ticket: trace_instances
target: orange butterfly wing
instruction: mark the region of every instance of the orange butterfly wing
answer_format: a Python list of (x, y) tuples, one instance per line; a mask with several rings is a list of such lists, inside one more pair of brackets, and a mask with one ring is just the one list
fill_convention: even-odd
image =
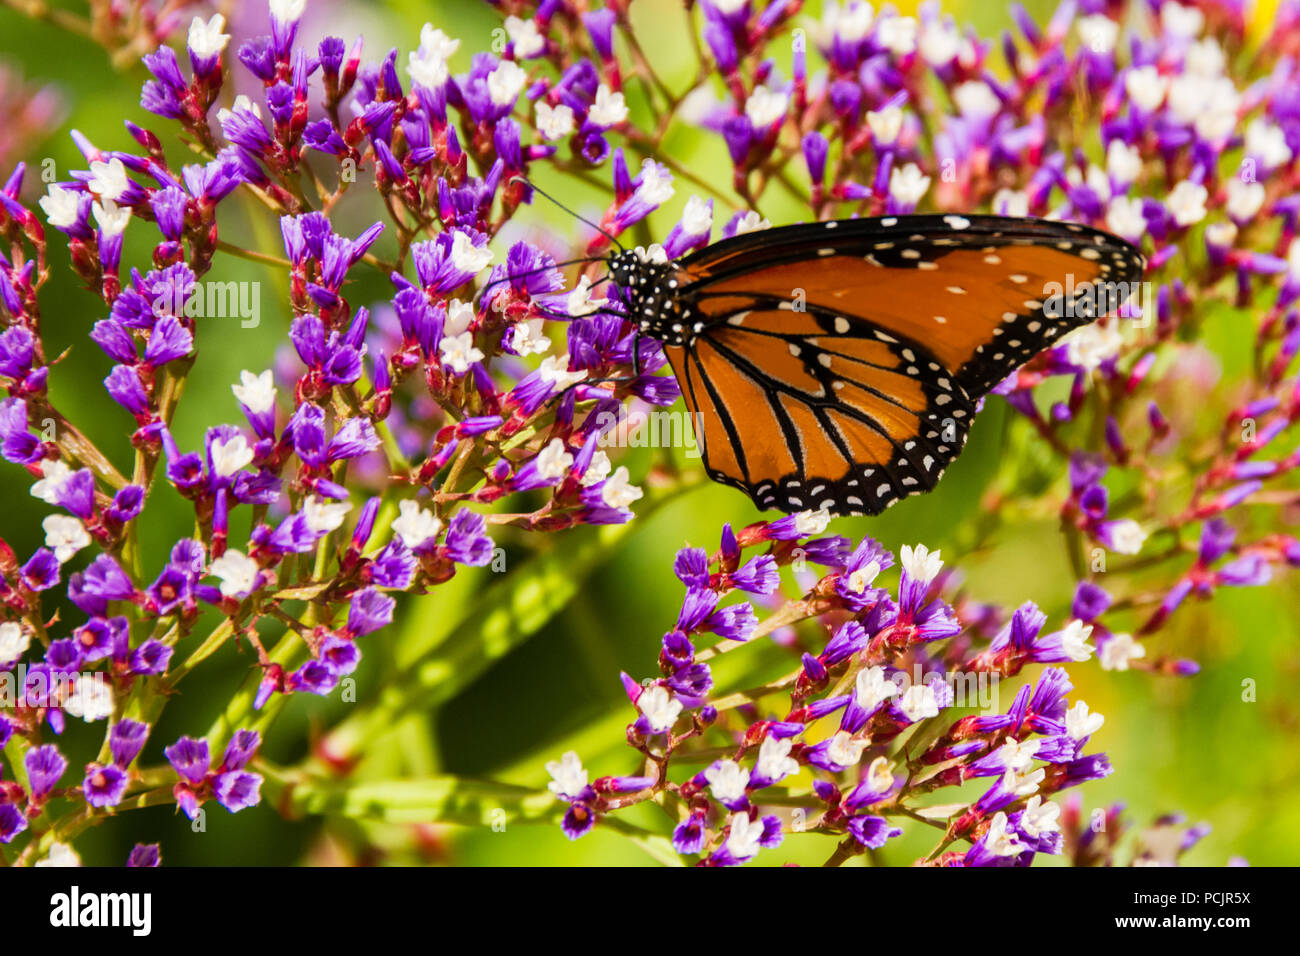
[(1069, 331), (1105, 313), (1137, 286), (1144, 263), (1133, 247), (1104, 233), (1073, 224), (991, 217), (917, 216), (811, 224), (749, 234), (713, 245), (680, 262), (681, 299), (695, 321), (692, 337), (666, 350), (694, 419), (710, 477), (745, 490), (760, 507), (794, 511), (824, 507), (835, 513), (877, 513), (902, 497), (931, 489), (965, 443), (975, 399)]

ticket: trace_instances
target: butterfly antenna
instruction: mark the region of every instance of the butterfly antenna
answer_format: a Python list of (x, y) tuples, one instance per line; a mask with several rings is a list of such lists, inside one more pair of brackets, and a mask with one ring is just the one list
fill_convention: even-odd
[(621, 252), (626, 250), (616, 237), (597, 224), (579, 214), (542, 189), (536, 186), (524, 177), (517, 175), (510, 180), (521, 182), (547, 199), (560, 209), (594, 229), (615, 245)]
[(498, 285), (555, 269), (560, 269), (577, 264), (602, 261), (604, 256), (581, 257), (535, 268), (511, 275), (504, 275), (485, 284), (475, 295), (473, 300), (476, 304), (489, 290)]

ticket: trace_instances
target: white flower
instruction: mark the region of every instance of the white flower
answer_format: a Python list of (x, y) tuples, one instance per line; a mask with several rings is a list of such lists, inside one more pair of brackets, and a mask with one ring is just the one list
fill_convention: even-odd
[(882, 666), (874, 666), (859, 672), (855, 678), (854, 695), (857, 705), (868, 712), (884, 701), (901, 693), (899, 685), (887, 678)]
[(49, 515), (42, 520), (42, 527), (45, 532), (45, 546), (53, 550), (57, 561), (62, 565), (80, 550), (91, 543), (91, 538), (78, 518), (66, 515)]
[(961, 37), (955, 24), (947, 21), (934, 20), (924, 25), (921, 31), (919, 41), (919, 49), (922, 56), (930, 65), (937, 67), (945, 66), (956, 58), (961, 48)]
[[(1289, 275), (1300, 282), (1300, 242), (1293, 240), (1289, 248), (1287, 258)], [(32, 494), (36, 493), (34, 484)]]
[(1119, 24), (1103, 14), (1094, 14), (1080, 19), (1077, 23), (1078, 33), (1081, 40), (1093, 53), (1105, 55), (1110, 53), (1114, 49), (1119, 31)]
[(1106, 225), (1109, 230), (1124, 238), (1131, 240), (1139, 240), (1147, 231), (1147, 222), (1143, 214), (1143, 205), (1141, 199), (1116, 196), (1109, 203), (1106, 216)]
[(306, 0), (269, 0), (269, 7), (272, 18), (280, 24), (286, 25), (298, 21), (302, 16), (305, 10)]
[(1237, 226), (1231, 222), (1216, 222), (1205, 226), (1205, 238), (1208, 245), (1224, 248), (1229, 248), (1234, 245), (1239, 231)]
[(528, 77), (525, 70), (513, 61), (504, 61), (487, 76), (487, 86), (490, 98), (493, 104), (499, 107), (512, 105), (524, 87)]
[(1062, 631), (1060, 637), (1062, 650), (1072, 661), (1081, 662), (1089, 660), (1094, 652), (1094, 648), (1089, 642), (1093, 627), (1079, 620), (1073, 620)]
[(1019, 796), (1026, 796), (1036, 792), (1045, 777), (1045, 770), (1041, 768), (1028, 773), (1019, 773), (1014, 770), (1007, 770), (1002, 777), (1002, 788)]
[(713, 797), (723, 804), (736, 802), (744, 798), (745, 790), (750, 778), (749, 772), (733, 760), (725, 759), (707, 767), (703, 773), (710, 786)]
[(1008, 830), (1008, 819), (1005, 812), (998, 812), (993, 818), (983, 838), (984, 849), (994, 856), (1005, 857), (1015, 856), (1024, 851), (1025, 847), (1021, 844), (1013, 831)]
[(1041, 796), (1036, 795), (1027, 800), (1018, 828), (1028, 837), (1035, 838), (1042, 834), (1060, 832), (1058, 820), (1061, 810), (1060, 806), (1049, 801), (1044, 802)]
[(1188, 39), (1199, 35), (1203, 28), (1205, 20), (1204, 14), (1197, 8), (1183, 5), (1172, 0), (1168, 0), (1161, 7), (1160, 12), (1161, 26), (1164, 32), (1172, 37)]
[(102, 201), (93, 203), (91, 208), (92, 214), (101, 231), (106, 238), (118, 236), (123, 233), (132, 216), (130, 207), (120, 207), (113, 201), (108, 198)]
[(932, 552), (923, 544), (919, 544), (914, 547), (904, 545), (900, 550), (900, 561), (902, 568), (908, 575), (910, 579), (924, 586), (928, 586), (938, 574), (943, 566), (940, 550)]
[(868, 738), (855, 738), (849, 731), (839, 730), (830, 739), (826, 752), (827, 759), (842, 767), (848, 767), (856, 765), (869, 742)]
[(75, 224), (79, 218), (79, 201), (81, 193), (52, 183), (48, 188), (46, 196), (39, 199), (38, 203), (45, 214), (49, 224), (56, 228), (66, 228)]
[(1041, 744), (1041, 739), (1029, 739), (1022, 742), (1010, 740), (998, 747), (994, 755), (1003, 768), (1010, 770), (1017, 774), (1024, 774), (1031, 769), (1035, 755)]
[(78, 867), (82, 865), (79, 855), (67, 844), (57, 841), (51, 844), (47, 856), (33, 864), (37, 867)]
[(733, 235), (739, 235), (771, 228), (771, 222), (761, 216), (756, 212), (751, 210), (745, 212), (737, 221), (734, 227)]
[(1217, 76), (1223, 73), (1225, 65), (1225, 55), (1217, 40), (1211, 37), (1207, 37), (1192, 44), (1188, 49), (1184, 61), (1185, 69), (1190, 72), (1208, 76)]
[(1125, 76), (1125, 91), (1132, 102), (1144, 112), (1151, 112), (1158, 108), (1164, 99), (1169, 85), (1168, 79), (1160, 75), (1156, 67), (1149, 65), (1130, 70)]
[(881, 145), (889, 145), (896, 142), (901, 132), (904, 115), (900, 107), (891, 105), (875, 111), (869, 111), (866, 117), (868, 125), (875, 140)]
[(1090, 713), (1089, 707), (1085, 702), (1080, 700), (1065, 714), (1065, 729), (1067, 734), (1071, 739), (1079, 741), (1089, 737), (1102, 727), (1105, 719), (1103, 715), (1095, 713)]
[(755, 772), (758, 777), (775, 783), (786, 777), (799, 771), (799, 763), (789, 756), (794, 742), (790, 739), (779, 739), (770, 735), (765, 737), (759, 751), (755, 766)]
[(1147, 537), (1147, 532), (1133, 519), (1123, 519), (1109, 523), (1108, 531), (1111, 541), (1110, 550), (1120, 554), (1132, 555), (1139, 553)]
[(908, 163), (900, 168), (891, 169), (889, 188), (890, 194), (898, 203), (906, 205), (915, 205), (923, 198), (931, 183), (930, 177), (926, 176), (916, 164)]
[(0, 666), (7, 666), (18, 660), (27, 650), (30, 645), (30, 637), (19, 623), (11, 621), (0, 622)]
[(574, 464), (574, 456), (568, 452), (562, 439), (554, 438), (536, 456), (537, 473), (541, 477), (547, 479), (557, 479), (563, 477)]
[(1001, 102), (988, 84), (978, 79), (960, 84), (953, 92), (954, 101), (961, 115), (968, 117), (988, 117), (996, 115), (1001, 109)]
[(629, 470), (624, 466), (619, 466), (601, 488), (601, 498), (609, 507), (619, 509), (626, 508), (633, 502), (643, 497), (643, 491), (638, 487), (629, 483)]
[(747, 99), (744, 110), (745, 114), (756, 129), (765, 129), (784, 118), (789, 105), (789, 96), (782, 92), (772, 90), (765, 86), (758, 86)]
[(1067, 357), (1069, 362), (1089, 372), (1093, 371), (1107, 360), (1116, 355), (1123, 344), (1123, 338), (1116, 327), (1092, 324), (1082, 327), (1069, 335), (1063, 340), (1067, 347)]
[(1021, 191), (1004, 188), (997, 191), (993, 197), (992, 208), (995, 214), (1015, 217), (1023, 217), (1028, 215), (1029, 203), (1027, 194)]
[(645, 718), (648, 726), (653, 733), (665, 733), (670, 730), (683, 709), (683, 704), (678, 700), (662, 685), (655, 685), (646, 689), (639, 695), (636, 705), (638, 709)]
[(548, 784), (548, 789), (558, 797), (564, 799), (577, 798), (588, 786), (588, 772), (582, 765), (579, 755), (574, 751), (566, 751), (559, 761), (550, 761), (545, 764), (545, 769), (553, 779)]
[[(1110, 180), (1107, 171), (1096, 165), (1090, 164), (1087, 168), (1085, 179), (1086, 184), (1099, 198), (1103, 202), (1108, 201), (1111, 195), (1111, 189)], [(1075, 167), (1071, 167), (1071, 171), (1077, 171)]]
[(761, 819), (751, 821), (747, 813), (737, 812), (730, 819), (730, 831), (724, 847), (734, 859), (741, 861), (749, 859), (758, 853), (764, 825)]
[(450, 75), (449, 67), (446, 59), (434, 50), (422, 48), (409, 53), (406, 70), (413, 83), (431, 91), (441, 88), (447, 81)]
[(494, 255), (493, 251), (486, 245), (476, 246), (465, 232), (456, 231), (453, 236), (451, 255), (452, 262), (457, 270), (476, 274), (488, 266)]
[(661, 205), (671, 199), (674, 193), (671, 175), (662, 170), (660, 166), (652, 160), (646, 158), (643, 162), (640, 181), (635, 192), (635, 197), (648, 204), (656, 206)]
[(399, 503), (399, 517), (392, 522), (392, 530), (401, 540), (406, 547), (413, 550), (436, 538), (442, 528), (442, 522), (428, 509), (421, 507), (417, 501), (406, 499)]
[(883, 47), (900, 57), (913, 53), (917, 47), (918, 24), (914, 17), (893, 15), (882, 17), (878, 24), (876, 38)]
[(544, 320), (540, 318), (521, 321), (515, 324), (510, 344), (517, 354), (521, 356), (544, 353), (549, 350), (551, 343), (550, 338), (541, 333), (544, 327)]
[(545, 40), (542, 36), (534, 20), (524, 20), (516, 16), (508, 16), (505, 21), (504, 26), (514, 48), (515, 55), (523, 60), (541, 53), (545, 46)]
[[(66, 463), (58, 459), (43, 459), (39, 464), (43, 477), (32, 484), (29, 494), (53, 505), (57, 505), (62, 487), (71, 475), (72, 471)], [(1299, 243), (1293, 248), (1300, 248)]]
[(596, 127), (607, 128), (620, 124), (626, 120), (629, 112), (625, 102), (624, 95), (620, 92), (612, 92), (603, 82), (598, 88), (594, 102), (588, 112), (588, 121)]
[(584, 487), (591, 487), (605, 480), (611, 472), (612, 464), (607, 454), (603, 450), (596, 450), (592, 458), (579, 483)]
[(684, 233), (691, 236), (707, 235), (712, 231), (713, 217), (712, 207), (704, 200), (695, 194), (688, 199), (684, 208), (680, 222)]
[(116, 201), (128, 190), (131, 184), (121, 159), (114, 157), (107, 161), (95, 160), (89, 163), (90, 178), (87, 182), (87, 188), (102, 200), (106, 199)]
[(1266, 194), (1264, 186), (1257, 182), (1245, 182), (1237, 178), (1228, 180), (1227, 191), (1226, 210), (1232, 219), (1243, 222), (1253, 219), (1263, 206)]
[(311, 495), (304, 502), (303, 512), (308, 528), (318, 534), (330, 533), (340, 527), (352, 507), (349, 501), (335, 501)]
[(1224, 117), (1233, 122), (1240, 104), (1240, 97), (1233, 83), (1225, 77), (1208, 77), (1185, 73), (1172, 80), (1169, 86), (1168, 104), (1170, 113), (1181, 123), (1196, 125), (1198, 132), (1207, 135), (1221, 127)]
[(565, 389), (585, 379), (587, 375), (587, 370), (568, 371), (567, 366), (567, 357), (551, 355), (542, 360), (538, 368), (538, 372), (543, 381), (559, 389)]
[(260, 569), (256, 561), (248, 557), (240, 551), (232, 548), (227, 550), (218, 558), (211, 563), (208, 573), (222, 580), (219, 586), (221, 594), (225, 597), (243, 598), (256, 588), (260, 578)]
[(1215, 109), (1203, 110), (1197, 117), (1194, 125), (1198, 134), (1202, 139), (1212, 142), (1221, 142), (1230, 137), (1236, 128), (1238, 118), (1235, 110)]
[(812, 535), (819, 535), (825, 531), (831, 519), (829, 512), (825, 507), (816, 511), (810, 510), (801, 511), (795, 515), (794, 525), (799, 537), (806, 537)]
[(475, 317), (474, 307), (458, 299), (452, 299), (447, 305), (443, 328), (443, 335), (456, 336), (468, 331)]
[(239, 94), (235, 98), (231, 109), (221, 108), (217, 111), (217, 118), (222, 127), (223, 132), (230, 138), (229, 125), (235, 118), (235, 113), (246, 112), (251, 114), (261, 120), (262, 114), (258, 102), (250, 100), (246, 94)]
[(215, 14), (206, 22), (199, 16), (194, 17), (188, 29), (187, 47), (199, 60), (214, 57), (223, 51), (231, 38), (229, 34), (222, 33), (225, 23), (224, 15)]
[(846, 583), (847, 588), (857, 594), (862, 594), (874, 581), (882, 569), (877, 561), (873, 560), (849, 573)]
[(258, 375), (243, 369), (240, 374), (241, 383), (231, 386), (232, 392), (238, 401), (255, 414), (261, 414), (271, 410), (274, 406), (276, 395), (272, 370), (268, 369)]
[(1265, 169), (1272, 169), (1289, 162), (1292, 157), (1292, 151), (1287, 143), (1284, 131), (1263, 117), (1258, 117), (1248, 125), (1245, 135), (1244, 151), (1247, 156), (1256, 158)]
[(450, 37), (442, 30), (433, 27), (431, 23), (425, 23), (421, 30), (420, 50), (446, 60), (450, 58), (459, 48), (461, 41)]
[(933, 687), (928, 684), (914, 684), (906, 690), (900, 699), (897, 706), (906, 716), (910, 722), (914, 723), (925, 718), (936, 716), (940, 712)]
[(1107, 148), (1107, 173), (1118, 186), (1128, 185), (1136, 181), (1141, 172), (1143, 162), (1139, 151), (1136, 146), (1129, 146), (1119, 139), (1113, 139)]
[(865, 39), (869, 32), (873, 19), (873, 12), (870, 4), (859, 0), (849, 0), (842, 9), (837, 3), (830, 2), (824, 7), (822, 20), (817, 32), (818, 39), (824, 45), (828, 45), (837, 38), (847, 44), (852, 44)]
[(572, 317), (579, 317), (593, 313), (607, 303), (607, 299), (593, 299), (591, 295), (591, 279), (583, 275), (576, 286), (569, 292), (566, 302), (566, 313)]
[(1131, 634), (1125, 633), (1113, 634), (1102, 648), (1099, 654), (1099, 658), (1102, 668), (1106, 670), (1126, 671), (1133, 660), (1143, 658), (1146, 654), (1146, 646), (1135, 640)]
[(562, 104), (553, 107), (543, 101), (539, 101), (536, 105), (536, 125), (543, 138), (549, 140), (559, 140), (571, 134), (575, 126), (574, 112), (569, 106)]
[(253, 460), (254, 454), (243, 435), (237, 434), (228, 439), (217, 438), (213, 440), (210, 451), (213, 471), (218, 477), (230, 477), (238, 472)]
[(449, 77), (448, 61), (460, 46), (460, 40), (451, 38), (440, 29), (436, 29), (429, 22), (422, 27), (420, 46), (418, 50), (409, 54), (407, 72), (415, 83), (432, 90), (441, 87)]
[(441, 339), (439, 347), (442, 364), (450, 369), (456, 374), (461, 375), (467, 372), (470, 365), (483, 360), (485, 356), (483, 352), (473, 345), (473, 334), (467, 331), (455, 336), (445, 336)]
[(110, 686), (101, 673), (79, 675), (73, 682), (69, 697), (63, 703), (63, 709), (70, 715), (81, 718), (88, 723), (108, 718), (112, 714), (114, 705), (114, 696)]
[(884, 793), (891, 789), (894, 783), (893, 764), (887, 757), (881, 756), (874, 759), (868, 768), (865, 780), (873, 793), (879, 794)]

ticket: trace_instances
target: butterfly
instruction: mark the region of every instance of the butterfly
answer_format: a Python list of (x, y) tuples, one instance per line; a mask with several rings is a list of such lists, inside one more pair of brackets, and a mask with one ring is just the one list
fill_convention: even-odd
[(760, 509), (875, 515), (904, 497), (930, 491), (963, 448), (979, 398), (1069, 331), (1107, 314), (1135, 293), (1146, 263), (1135, 246), (1108, 233), (1073, 223), (1001, 216), (901, 215), (784, 226), (726, 238), (676, 261), (641, 250), (622, 250), (606, 258), (610, 279), (622, 289), (628, 316), (640, 333), (661, 342), (695, 424), (706, 470), (712, 479), (746, 492)]

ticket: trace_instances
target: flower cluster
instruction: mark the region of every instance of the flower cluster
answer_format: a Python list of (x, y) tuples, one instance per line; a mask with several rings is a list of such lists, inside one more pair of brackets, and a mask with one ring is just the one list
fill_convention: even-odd
[[(673, 848), (705, 865), (736, 865), (781, 842), (786, 822), (791, 832), (845, 835), (832, 860), (883, 847), (909, 819), (942, 830), (940, 843), (924, 862), (933, 865), (1029, 865), (1037, 853), (1060, 854), (1063, 846), (1056, 792), (1111, 774), (1107, 756), (1086, 749), (1104, 719), (1068, 696), (1072, 686), (1064, 669), (1052, 665), (1018, 691), (1005, 712), (995, 705), (999, 678), (1016, 676), (1026, 665), (1066, 663), (1090, 658), (1089, 629), (1076, 619), (1057, 631), (1043, 634), (1046, 616), (1031, 602), (1015, 610), (1001, 628), (988, 609), (968, 600), (948, 604), (943, 592), (953, 584), (937, 551), (903, 546), (896, 593), (878, 584), (878, 577), (895, 563), (894, 556), (869, 537), (853, 548), (842, 536), (808, 538), (825, 529), (826, 516), (808, 513), (734, 532), (727, 526), (716, 556), (690, 547), (678, 553), (675, 571), (688, 590), (677, 623), (663, 638), (659, 677), (639, 683), (624, 675), (628, 697), (639, 713), (627, 736), (651, 772), (637, 777), (604, 777), (591, 782), (576, 752), (548, 765), (552, 792), (570, 804), (563, 825), (571, 839), (586, 833), (600, 816), (645, 800), (674, 796)], [(776, 640), (799, 666), (782, 677), (741, 693), (717, 694), (708, 661), (763, 636)], [(803, 598), (781, 602), (779, 567), (792, 564), (799, 580), (809, 562), (829, 572), (803, 581)], [(967, 803), (935, 803), (933, 793), (986, 777), (984, 792)], [(719, 605), (734, 591), (748, 591), (773, 608), (761, 625), (750, 602)], [(680, 768), (725, 753), (694, 774)], [(803, 619), (816, 622), (807, 634), (790, 630)], [(980, 707), (985, 712), (958, 716), (956, 708)], [(788, 817), (762, 813), (765, 806), (785, 809)], [(766, 550), (741, 563), (745, 548)], [(947, 849), (960, 840), (969, 845), (962, 851)]]
[[(284, 780), (255, 754), (288, 694), (330, 695), (357, 672), (368, 637), (394, 621), (400, 592), (424, 593), (469, 568), (498, 567), (504, 540), (528, 550), (531, 534), (628, 523), (645, 492), (601, 440), (636, 412), (680, 397), (657, 342), (641, 337), (599, 264), (610, 243), (664, 219), (663, 243), (638, 250), (655, 262), (770, 224), (763, 211), (784, 191), (821, 219), (933, 209), (1067, 217), (1141, 242), (1150, 280), (1111, 316), (1050, 349), (996, 389), (1056, 461), (1001, 473), (984, 503), (995, 524), (1032, 508), (1059, 518), (1078, 582), (1069, 620), (1052, 633), (1032, 603), (1008, 613), (968, 599), (925, 547), (903, 551), (897, 592), (875, 586), (895, 558), (878, 544), (825, 535), (827, 516), (805, 514), (724, 534), (718, 554), (685, 550), (674, 568), (688, 590), (652, 682), (624, 681), (638, 715), (629, 733), (647, 772), (595, 781), (570, 757), (553, 768), (572, 836), (620, 807), (660, 795), (680, 808), (675, 847), (716, 865), (743, 862), (788, 830), (774, 806), (818, 814), (808, 828), (844, 837), (839, 855), (881, 847), (903, 818), (944, 831), (930, 863), (1020, 862), (1061, 849), (1053, 793), (1108, 772), (1104, 757), (1083, 752), (1100, 719), (1066, 700), (1068, 663), (1191, 675), (1196, 664), (1146, 646), (1181, 604), (1225, 586), (1257, 586), (1300, 557), (1295, 537), (1259, 527), (1294, 499), (1285, 484), (1300, 456), (1275, 450), (1300, 412), (1293, 358), (1300, 347), (1296, 66), (1283, 38), (1264, 43), (1248, 75), (1237, 75), (1246, 25), (1235, 4), (1065, 2), (1045, 27), (1016, 12), (1018, 33), (990, 43), (926, 3), (915, 18), (850, 0), (811, 24), (789, 0), (701, 0), (688, 14), (699, 70), (688, 90), (672, 90), (641, 48), (623, 4), (508, 4), (503, 38), (454, 71), (462, 40), (428, 23), (404, 60), (395, 48), (367, 61), (360, 38), (303, 36), (304, 0), (271, 0), (263, 35), (234, 38), (221, 14), (182, 21), (180, 5), (145, 1), (98, 7), (84, 29), (119, 56), (142, 53), (148, 75), (122, 149), (72, 134), (85, 163), (34, 197), (22, 163), (0, 186), (0, 457), (29, 474), (45, 543), (22, 555), (0, 540), (0, 665), (21, 690), (0, 726), (13, 781), (0, 781), (0, 838), (22, 863), (76, 858), (61, 834), (77, 813), (96, 823), (121, 803), (246, 808)], [(103, 384), (134, 459), (125, 468), (58, 409), (42, 308), (49, 230), (63, 234), (75, 275), (99, 303), (84, 331), (103, 355)], [(282, 273), (280, 349), (247, 369), (192, 437), (175, 424), (177, 403), (232, 295), (226, 272), (249, 260)], [(155, 766), (134, 763), (175, 686), (215, 653), (247, 650), (250, 681), (205, 736), (181, 737)], [(610, 200), (573, 239), (526, 228), (537, 172), (607, 184)], [(716, 694), (709, 660), (767, 636), (799, 666), (754, 699)], [(1005, 711), (952, 721), (947, 671), (1009, 679), (1031, 664), (1050, 665)], [(1234, 381), (1218, 383), (1197, 336), (1215, 311), (1251, 323), (1256, 361)], [(65, 733), (69, 717), (107, 725), (102, 752), (79, 784), (60, 785), (68, 762), (45, 735)], [(193, 514), (193, 532), (145, 555), (139, 530), (146, 503), (164, 498)], [(725, 145), (729, 176), (703, 176), (664, 145), (684, 125)], [(943, 815), (923, 797), (982, 775), (996, 782), (981, 798)], [(279, 242), (256, 250), (231, 242), (230, 213), (261, 217)], [(669, 763), (720, 737), (733, 752), (691, 776), (669, 776)], [(1208, 429), (1182, 398), (1219, 386), (1227, 412)], [(826, 568), (792, 603), (777, 593), (783, 566)], [(177, 166), (163, 147), (163, 129), (179, 134), (193, 161)], [(789, 694), (780, 718), (751, 719), (770, 694)], [(352, 765), (318, 752), (310, 771), (346, 774)], [(1139, 591), (1120, 570), (1167, 571)], [(790, 791), (794, 775), (812, 775), (814, 799)], [(792, 624), (809, 617), (827, 632), (812, 641)], [(127, 231), (149, 251), (137, 262), (124, 250)], [(158, 847), (141, 844), (131, 862), (157, 863)], [(669, 214), (682, 183), (698, 190)], [(52, 819), (50, 797), (72, 801)], [(77, 619), (54, 613), (65, 596)]]
[[(424, 590), (499, 556), (488, 522), (536, 531), (627, 522), (642, 491), (599, 445), (627, 403), (670, 405), (680, 394), (655, 343), (638, 341), (617, 300), (597, 297), (592, 273), (570, 283), (553, 253), (522, 239), (497, 248), (496, 235), (533, 193), (524, 178), (532, 163), (552, 157), (567, 122), (593, 163), (613, 157), (609, 233), (629, 229), (674, 195), (668, 169), (649, 160), (634, 177), (609, 137), (627, 121), (607, 11), (585, 18), (606, 59), (544, 88), (526, 85), (526, 65), (546, 44), (534, 26), (512, 19), (506, 55), (478, 54), (467, 74), (453, 76), (447, 64), (461, 42), (427, 25), (400, 79), (396, 52), (363, 64), (360, 45), (332, 36), (307, 45), (299, 36), (302, 0), (271, 0), (268, 34), (231, 45), (222, 15), (192, 19), (181, 56), (166, 43), (147, 55), (140, 108), (177, 127), (198, 161), (174, 167), (155, 131), (128, 120), (132, 149), (104, 149), (73, 131), (85, 163), (29, 206), (23, 199), (25, 168), (19, 164), (0, 196), (0, 303), (5, 323), (0, 335), (0, 455), (32, 476), (31, 494), (51, 510), (41, 521), (46, 544), (22, 557), (0, 542), (0, 664), (19, 675), (18, 705), (0, 720), (33, 784), (5, 784), (3, 842), (13, 840), (40, 812), (67, 764), (42, 732), (63, 733), (67, 716), (107, 723), (111, 757), (87, 765), (84, 785), (59, 791), (99, 810), (118, 806), (127, 794), (171, 799), (191, 817), (209, 797), (233, 811), (258, 803), (262, 776), (246, 769), (261, 739), (252, 731), (182, 739), (164, 751), (177, 781), (164, 789), (154, 768), (134, 772), (115, 741), (144, 739), (175, 683), (227, 642), (252, 647), (258, 674), (245, 717), (292, 693), (330, 694), (361, 663), (361, 639), (393, 621), (396, 592)], [(172, 431), (176, 404), (213, 318), (213, 268), (242, 254), (280, 265), (288, 279), (288, 341), (268, 368), (245, 370), (230, 390), (243, 420), (212, 423), (194, 448)], [(134, 465), (125, 473), (59, 411), (51, 397), (41, 303), (48, 227), (65, 237), (75, 273), (103, 304), (87, 334), (108, 359), (103, 389), (128, 417)], [(161, 567), (140, 549), (137, 528), (146, 500), (163, 493), (181, 496), (193, 510), (195, 533), (173, 543)], [(250, 196), (277, 217), (283, 253), (249, 253), (224, 241), (217, 211)], [(330, 213), (362, 173), (390, 219), (348, 230)], [(364, 268), (392, 282), (391, 299), (363, 304), (350, 301), (349, 285)], [(148, 263), (123, 262), (127, 228), (152, 232)], [(550, 110), (545, 132), (533, 137), (514, 115), (531, 100)], [(57, 588), (85, 618), (64, 624), (51, 611)], [(25, 861), (53, 843), (57, 827), (43, 826), (22, 853)], [(237, 71), (258, 91), (228, 98)], [(264, 621), (284, 635), (268, 649), (258, 631)], [(180, 22), (154, 19), (152, 46)], [(556, 350), (546, 330), (559, 324), (567, 346)], [(506, 513), (496, 504), (509, 497), (523, 507)]]

